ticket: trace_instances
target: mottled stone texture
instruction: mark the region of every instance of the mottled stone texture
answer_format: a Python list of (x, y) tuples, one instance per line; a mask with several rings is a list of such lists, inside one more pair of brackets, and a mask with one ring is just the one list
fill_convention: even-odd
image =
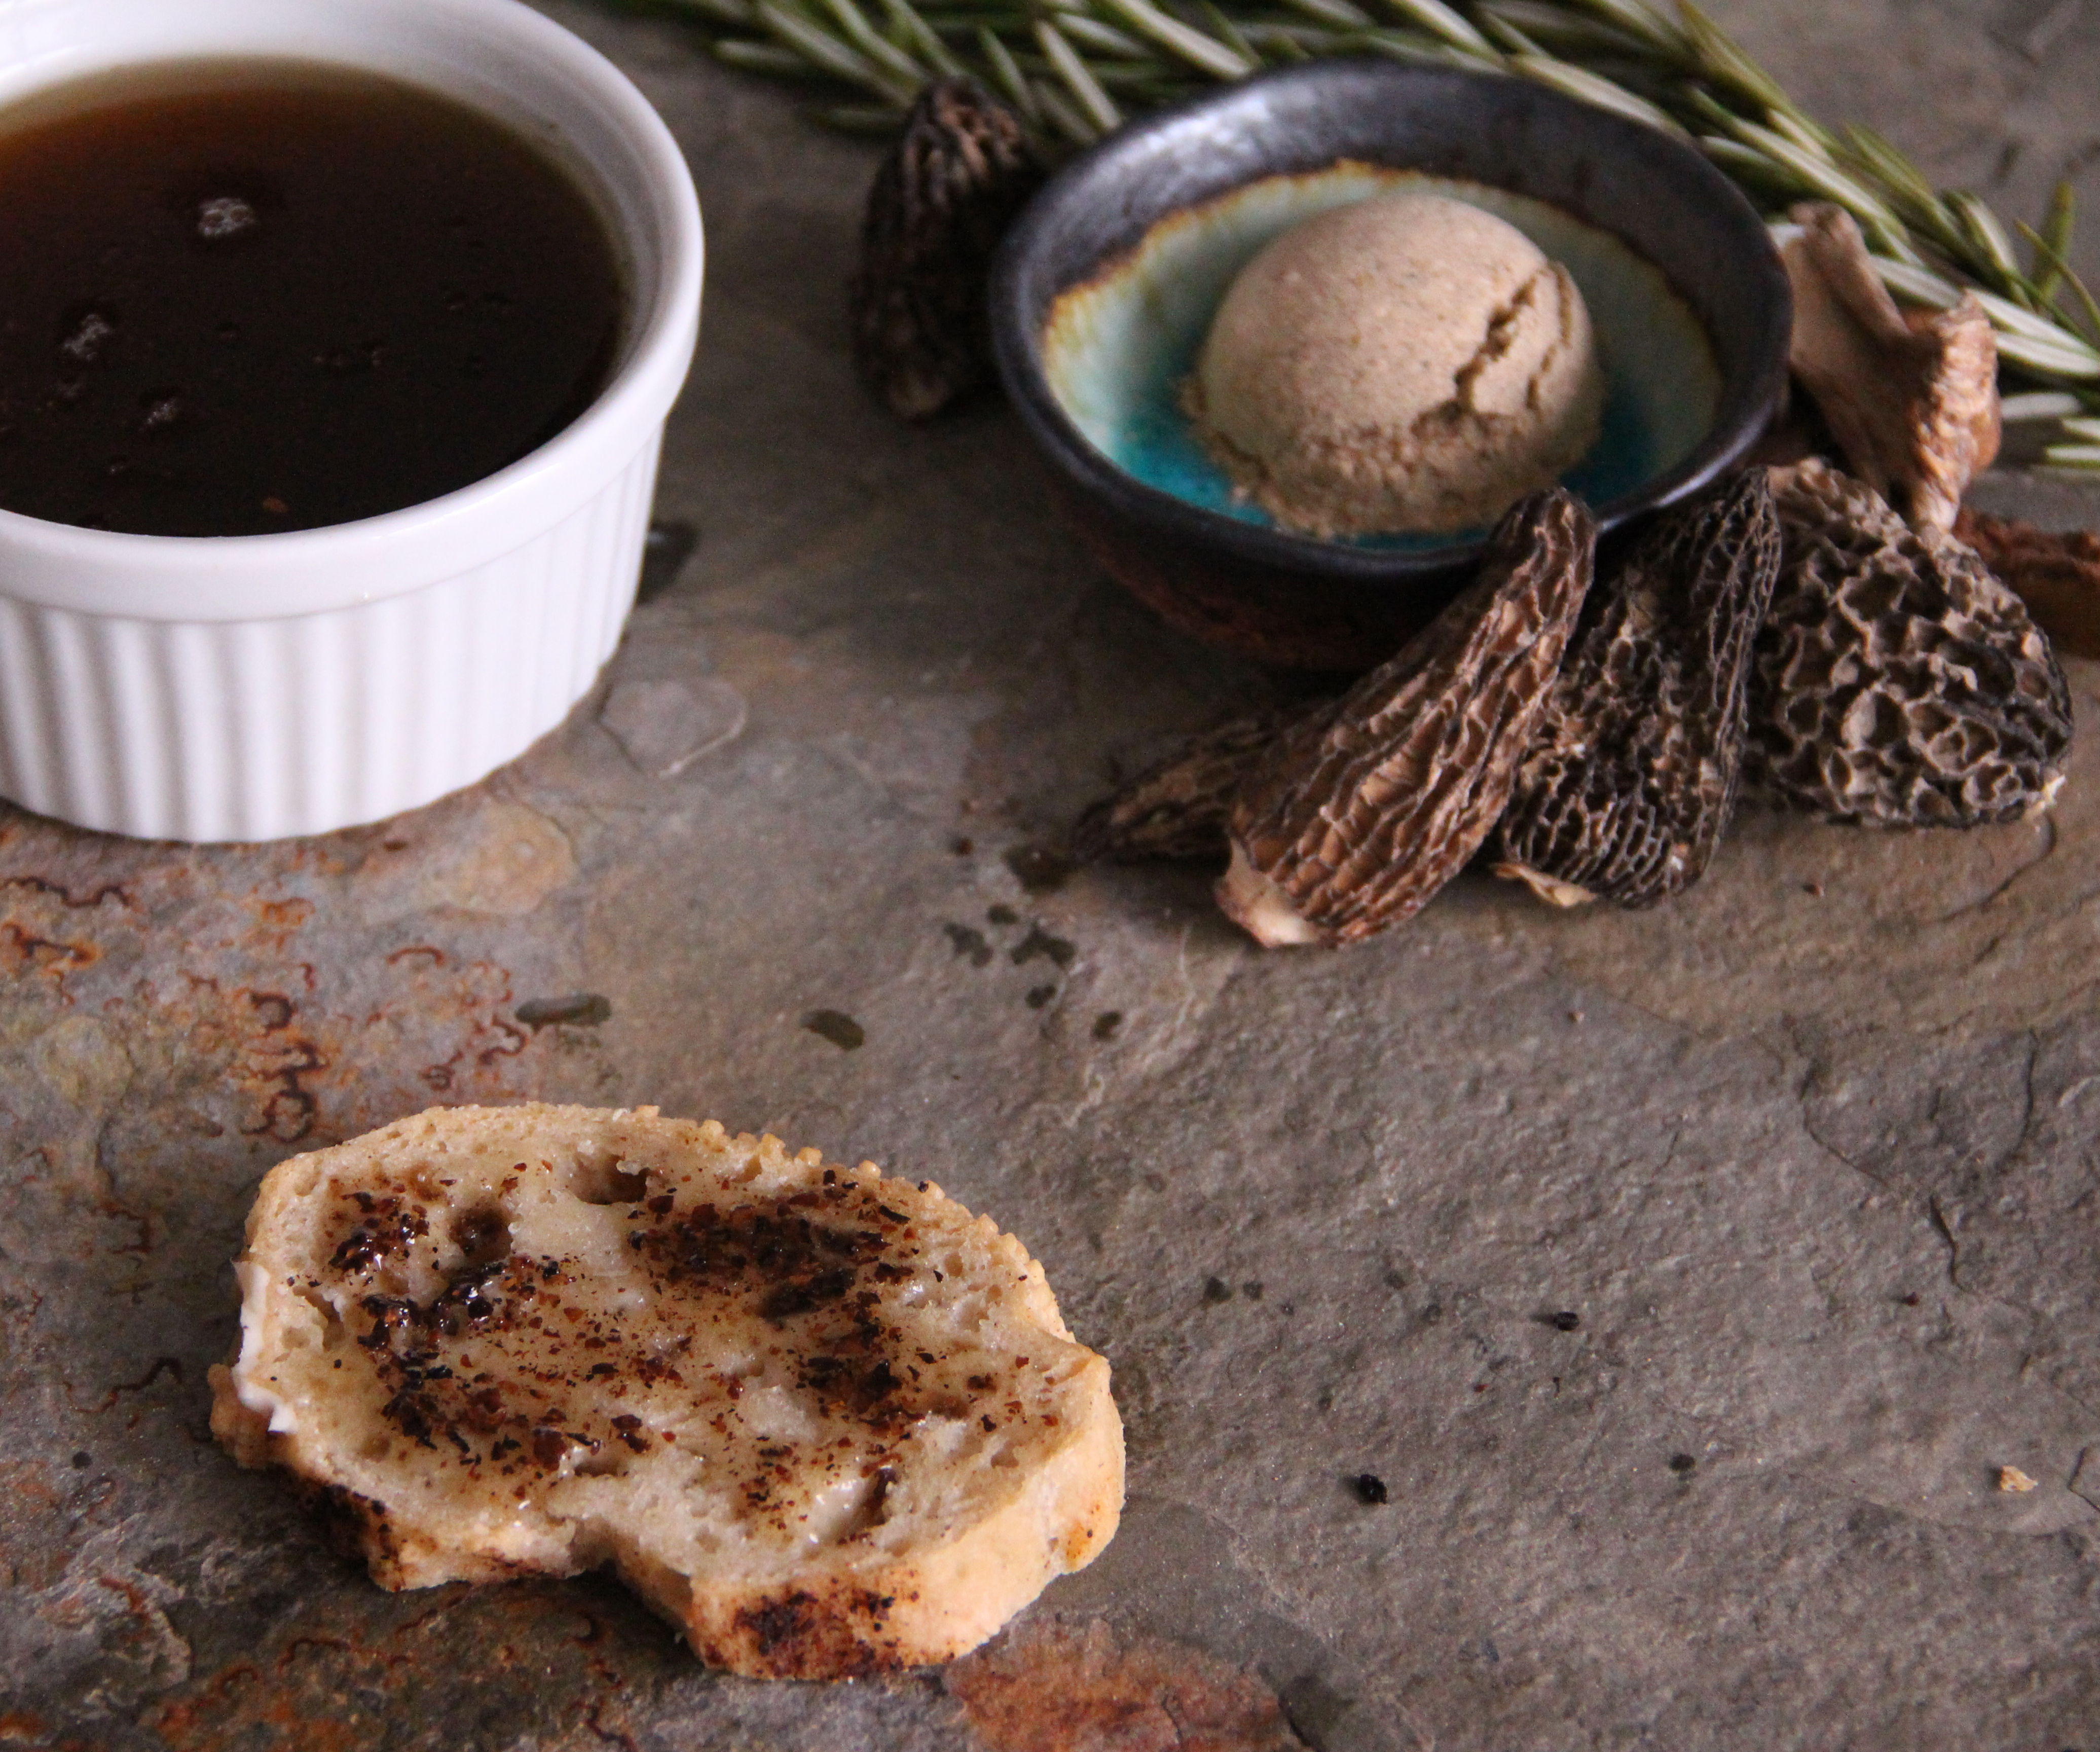
[[(201, 850), (116, 842), (0, 814), (0, 1741), (76, 1747), (827, 1752), (938, 1747), (1494, 1752), (2100, 1748), (2100, 743), (2081, 744), (2054, 818), (1966, 835), (1873, 835), (1747, 810), (1701, 886), (1651, 913), (1550, 912), (1510, 885), (1465, 876), (1404, 930), (1352, 953), (1260, 953), (1218, 918), (1201, 871), (1065, 868), (1042, 853), (1085, 801), (1179, 733), (1273, 698), (1261, 678), (1167, 633), (1114, 591), (1052, 522), (1017, 428), (995, 406), (907, 431), (854, 388), (841, 298), (871, 152), (807, 128), (779, 93), (711, 68), (677, 28), (562, 7), (662, 104), (698, 168), (711, 234), (704, 353), (669, 448), (661, 510), (699, 537), (676, 581), (659, 576), (599, 694), (529, 756), (475, 792), (382, 827), (276, 848)], [(235, 1333), (231, 1259), (254, 1181), (273, 1161), (435, 1101), (525, 1097), (660, 1104), (931, 1176), (1014, 1229), (1045, 1262), (1075, 1329), (1113, 1359), (1130, 1437), (1132, 1508), (1118, 1542), (968, 1669), (832, 1688), (712, 1678), (621, 1591), (600, 1580), (387, 1596), (334, 1555), (278, 1480), (239, 1472), (206, 1439), (205, 1370)], [(1996, 15), (1885, 0), (1856, 10), (1740, 0), (1728, 17), (1829, 116), (1875, 119), (1973, 182), (2085, 153), (2091, 24), (2035, 62), (1991, 36)], [(2080, 718), (2100, 726), (2100, 666), (2071, 666)], [(2100, 523), (2100, 500), (2062, 491), (2050, 514)], [(1998, 479), (1989, 508), (2018, 511), (2029, 489)]]

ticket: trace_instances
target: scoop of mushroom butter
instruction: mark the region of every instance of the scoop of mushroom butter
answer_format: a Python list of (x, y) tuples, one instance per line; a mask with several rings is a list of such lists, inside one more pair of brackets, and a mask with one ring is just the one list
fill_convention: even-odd
[(1335, 207), (1290, 226), (1247, 263), (1227, 291), (1181, 395), (1197, 435), (1242, 496), (1260, 505), (1282, 527), (1321, 536), (1457, 531), (1490, 523), (1523, 494), (1552, 483), (1584, 456), (1597, 439), (1607, 386), (1587, 309), (1570, 273), (1511, 223), (1479, 206), (1412, 189)]

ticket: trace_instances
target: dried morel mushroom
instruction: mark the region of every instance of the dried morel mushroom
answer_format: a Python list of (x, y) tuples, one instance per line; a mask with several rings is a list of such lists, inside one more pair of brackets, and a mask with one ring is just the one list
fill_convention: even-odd
[(1543, 898), (1567, 906), (1601, 897), (1628, 907), (1647, 906), (1679, 892), (1702, 875), (1733, 811), (1743, 751), (1746, 688), (1753, 649), (1780, 566), (1780, 532), (1763, 470), (1750, 470), (1710, 496), (1667, 514), (1646, 535), (1613, 576), (1592, 589), (1577, 643), (1564, 664), (1520, 767), (1501, 825), (1496, 874), (1524, 880)]
[(1227, 823), (1236, 790), (1292, 721), (1288, 715), (1270, 713), (1229, 722), (1193, 738), (1174, 755), (1142, 771), (1083, 813), (1073, 832), (1074, 854), (1087, 861), (1136, 862), (1152, 858), (1192, 858), (1224, 855), (1228, 850)]
[(2058, 651), (2087, 658), (2100, 658), (2100, 535), (2085, 531), (2047, 532), (2023, 521), (1997, 518), (1964, 508), (1954, 525), (1953, 536), (1975, 549), (1993, 574), (2017, 594)]
[(1493, 827), (1557, 673), (1591, 577), (1596, 528), (1580, 500), (1555, 488), (1521, 501), (1498, 526), (1477, 580), (1392, 660), (1361, 680), (1337, 703), (1290, 726), (1240, 789), (1229, 822), (1232, 864), (1216, 891), (1223, 910), (1264, 945), (1357, 942), (1410, 917), (1474, 854)]
[(990, 378), (993, 368), (986, 307), (987, 273), (993, 253), (1009, 221), (1042, 180), (1014, 115), (966, 78), (946, 78), (927, 86), (871, 187), (863, 221), (861, 261), (850, 291), (854, 355), (862, 377), (892, 411), (909, 420), (929, 417)]
[(1757, 649), (1749, 718), (1751, 739), (1766, 780), (1793, 804), (1829, 818), (1875, 826), (1970, 826), (2012, 819), (2054, 801), (2072, 731), (2068, 689), (2050, 647), (2017, 597), (1992, 576), (1974, 551), (1948, 536), (1915, 534), (1871, 488), (1817, 461), (1772, 473), (1785, 541), (1781, 573)]
[(1898, 307), (1874, 269), (1855, 219), (1834, 205), (1808, 203), (1793, 210), (1803, 231), (1783, 251), (1796, 305), (1789, 364), (1819, 404), (1853, 472), (1901, 508), (1918, 528), (1945, 531), (1952, 525), (1970, 479), (1995, 458), (2001, 439), (1996, 345), (1988, 317), (1972, 293), (1949, 310), (1905, 313)]

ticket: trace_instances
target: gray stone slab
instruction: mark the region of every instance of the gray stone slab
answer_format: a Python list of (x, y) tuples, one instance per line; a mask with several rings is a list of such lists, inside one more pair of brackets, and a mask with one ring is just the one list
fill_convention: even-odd
[[(140, 845), (0, 814), (0, 1730), (49, 1746), (778, 1749), (1256, 1746), (1542, 1752), (1630, 1747), (2063, 1748), (2100, 1746), (2100, 785), (2087, 743), (2051, 818), (1967, 836), (1859, 833), (1749, 810), (1703, 886), (1651, 914), (1552, 913), (1512, 887), (1468, 875), (1405, 929), (1356, 952), (1262, 954), (1220, 920), (1200, 872), (1063, 869), (1039, 854), (1123, 766), (1271, 689), (1264, 677), (1167, 633), (1105, 581), (1051, 516), (1021, 435), (996, 406), (907, 431), (854, 388), (840, 302), (871, 150), (809, 128), (780, 93), (712, 68), (676, 26), (548, 7), (619, 57), (670, 118), (700, 179), (711, 250), (704, 350), (668, 445), (660, 511), (699, 534), (682, 572), (657, 580), (597, 694), (527, 757), (473, 792), (377, 828), (266, 849)], [(327, 1549), (279, 1480), (240, 1472), (208, 1440), (204, 1375), (236, 1331), (231, 1260), (254, 1182), (275, 1160), (441, 1100), (651, 1102), (933, 1178), (1017, 1233), (1044, 1261), (1076, 1331), (1111, 1357), (1129, 1436), (1132, 1499), (1123, 1534), (967, 1673), (834, 1687), (762, 1686), (709, 1675), (617, 1587), (602, 1580), (388, 1596)], [(1740, 0), (1719, 11), (1824, 114), (1874, 120), (1955, 175), (2032, 196), (2023, 177), (2082, 152), (2094, 41), (2082, 14), (2032, 59), (1983, 8)], [(1994, 506), (2100, 522), (2088, 490), (2005, 476)], [(2100, 666), (2072, 664), (2080, 722), (2100, 722)], [(860, 1025), (854, 1049), (806, 1026), (820, 1008)]]

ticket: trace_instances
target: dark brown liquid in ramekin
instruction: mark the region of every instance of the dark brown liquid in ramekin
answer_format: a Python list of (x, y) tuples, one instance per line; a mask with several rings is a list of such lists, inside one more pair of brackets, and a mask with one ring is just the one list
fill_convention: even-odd
[(298, 62), (225, 62), (173, 64), (42, 95), (0, 119), (0, 508), (69, 524), (161, 535), (239, 536), (338, 524), (420, 503), (476, 481), (525, 456), (576, 420), (605, 385), (620, 341), (625, 301), (620, 262), (598, 210), (567, 172), (510, 127), (449, 99), (380, 77)]

